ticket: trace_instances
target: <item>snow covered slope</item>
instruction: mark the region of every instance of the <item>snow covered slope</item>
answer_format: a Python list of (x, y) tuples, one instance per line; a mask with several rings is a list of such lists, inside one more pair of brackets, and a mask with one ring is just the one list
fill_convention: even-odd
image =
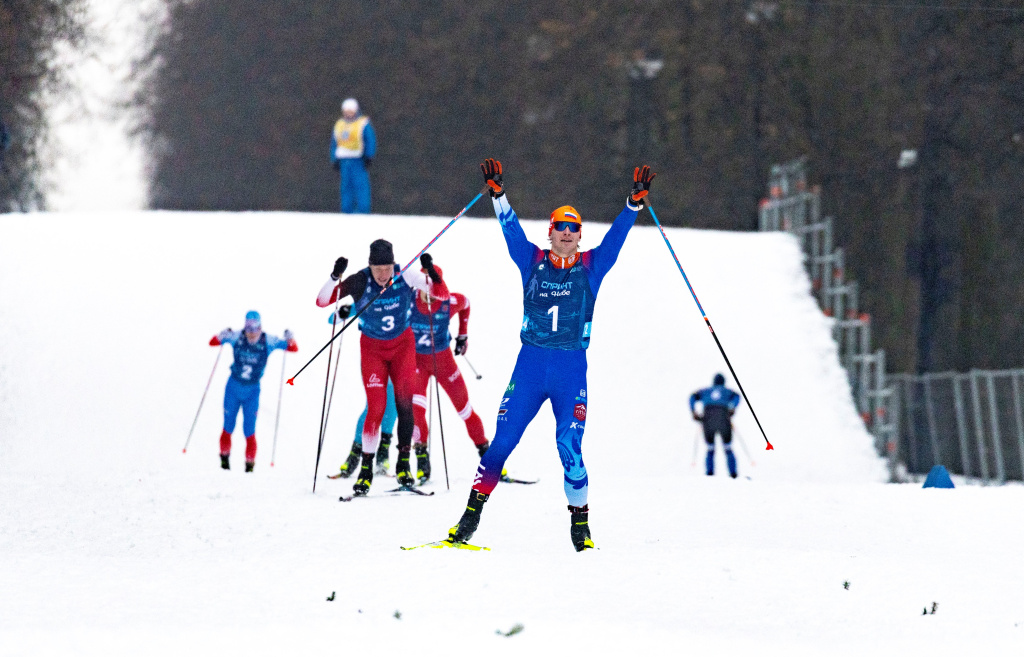
[[(52, 457), (67, 465), (111, 465), (111, 451), (135, 465), (153, 456), (152, 443), (182, 444), (215, 356), (207, 338), (227, 326), (239, 328), (246, 309), (259, 309), (269, 332), (295, 331), (301, 352), (290, 355), (289, 376), (330, 337), (330, 326), (312, 301), (339, 254), (351, 258), (351, 270), (365, 265), (369, 241), (382, 236), (394, 241), (396, 256), (404, 265), (445, 225), (446, 219), (277, 214), (129, 213), (111, 216), (84, 214), (38, 215), (6, 219), (3, 253), (3, 366), (12, 385), (5, 429), (19, 439), (5, 442), (5, 449), (35, 448), (44, 436), (62, 436)], [(678, 230), (671, 233), (675, 248), (777, 451), (763, 455), (764, 442), (745, 405), (737, 412), (736, 425), (757, 464), (758, 478), (792, 481), (877, 481), (884, 473), (852, 406), (827, 323), (810, 296), (797, 245), (786, 236)], [(657, 230), (640, 226), (633, 231), (599, 295), (589, 358), (591, 408), (586, 444), (588, 464), (596, 483), (620, 468), (623, 453), (642, 452), (645, 461), (664, 462), (674, 476), (687, 475), (696, 426), (686, 409), (687, 396), (721, 371), (729, 374)], [(472, 304), (470, 359), (485, 378), (471, 382), (471, 398), (490, 428), (519, 347), (521, 286), (494, 219), (462, 219), (431, 250), (455, 290), (468, 294)], [(284, 396), (279, 466), (306, 470), (319, 421), (326, 357), (321, 357)], [(350, 427), (364, 402), (359, 384), (357, 333), (344, 336), (343, 366), (325, 459), (333, 465), (348, 451)], [(225, 353), (192, 448), (196, 459), (208, 458), (215, 446), (220, 420), (217, 408), (231, 356)], [(546, 410), (515, 457), (528, 470), (559, 463), (551, 458), (553, 424)], [(275, 353), (267, 370), (257, 435), (268, 457), (282, 357)], [(453, 415), (449, 425), (455, 449), (470, 456), (466, 434)], [(583, 246), (597, 245), (606, 225), (586, 225)], [(546, 225), (530, 222), (526, 227), (534, 242), (544, 243)]]
[[(215, 357), (208, 337), (257, 308), (269, 333), (293, 329), (301, 351), (286, 358), (289, 377), (330, 337), (330, 327), (313, 300), (338, 254), (360, 266), (373, 238), (390, 238), (403, 265), (448, 219), (272, 213), (17, 214), (0, 220), (0, 654), (280, 653), (315, 647), (350, 654), (375, 648), (435, 654), (481, 650), (502, 654), (581, 647), (594, 654), (753, 648), (790, 654), (859, 654), (922, 646), (1004, 645), (1024, 638), (1020, 589), (1005, 584), (1024, 575), (1014, 552), (1021, 532), (999, 518), (1024, 511), (1020, 487), (935, 492), (881, 484), (885, 471), (853, 409), (826, 320), (814, 306), (795, 242), (785, 236), (669, 230), (674, 246), (776, 449), (768, 453), (745, 404), (735, 420), (756, 467), (738, 450), (742, 479), (708, 478), (690, 465), (695, 433), (685, 399), (725, 367), (656, 229), (634, 228), (598, 299), (589, 363), (590, 413), (584, 446), (591, 483), (591, 523), (600, 552), (572, 553), (551, 415), (545, 406), (507, 465), (513, 474), (542, 479), (535, 487), (500, 486), (488, 504), (476, 539), (493, 553), (396, 549), (441, 537), (461, 514), (477, 458), (447, 398), (442, 406), (452, 492), (447, 493), (436, 435), (433, 498), (380, 498), (390, 481), (377, 479), (370, 499), (338, 504), (352, 483), (324, 479), (346, 455), (363, 399), (357, 372), (357, 333), (343, 336), (338, 383), (315, 496), (311, 495), (326, 353), (285, 390), (274, 468), (270, 459), (282, 355), (275, 353), (264, 376), (256, 473), (244, 475), (238, 433), (230, 473), (218, 468), (220, 405), (230, 354), (222, 357), (187, 455), (180, 452)], [(472, 299), (469, 358), (484, 378), (475, 380), (459, 358), (488, 433), (517, 352), (522, 290), (493, 218), (460, 220), (431, 251), (453, 289)], [(587, 223), (583, 247), (596, 246), (606, 227)], [(540, 244), (547, 224), (529, 221), (526, 234)], [(921, 608), (935, 601), (940, 611), (921, 619)], [(511, 637), (498, 636), (518, 622), (526, 629)]]

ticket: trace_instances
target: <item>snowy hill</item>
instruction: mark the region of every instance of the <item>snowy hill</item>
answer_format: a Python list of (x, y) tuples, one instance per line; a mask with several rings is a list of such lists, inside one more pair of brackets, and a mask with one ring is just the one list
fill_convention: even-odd
[[(352, 481), (326, 481), (347, 453), (363, 398), (358, 376), (357, 333), (344, 335), (338, 383), (315, 496), (311, 491), (327, 354), (284, 391), (275, 467), (269, 467), (283, 356), (274, 353), (263, 381), (256, 473), (241, 473), (243, 441), (236, 430), (231, 472), (220, 471), (216, 454), (229, 353), (220, 362), (187, 455), (180, 452), (216, 354), (207, 339), (255, 307), (270, 333), (294, 330), (301, 352), (287, 355), (289, 377), (331, 336), (325, 310), (314, 307), (315, 296), (339, 254), (361, 267), (373, 238), (387, 237), (404, 265), (448, 219), (285, 213), (155, 213), (6, 215), (0, 222), (0, 654), (291, 654), (309, 646), (349, 654), (375, 646), (441, 655), (480, 649), (499, 654), (581, 647), (596, 655), (698, 648), (724, 655), (745, 647), (799, 654), (893, 654), (902, 648), (1024, 644), (1024, 611), (1013, 586), (1024, 570), (1010, 553), (1021, 534), (998, 519), (1024, 511), (1021, 488), (939, 491), (884, 485), (884, 469), (854, 411), (827, 324), (813, 302), (796, 243), (786, 236), (669, 230), (673, 244), (776, 450), (768, 453), (745, 404), (735, 422), (756, 466), (737, 447), (742, 479), (708, 478), (690, 464), (696, 428), (685, 405), (687, 396), (726, 368), (656, 229), (635, 227), (598, 297), (589, 362), (590, 410), (584, 447), (591, 483), (591, 524), (599, 551), (578, 556), (572, 551), (550, 411), (545, 406), (507, 465), (513, 474), (542, 480), (537, 486), (498, 486), (475, 537), (490, 553), (397, 549), (441, 537), (461, 514), (476, 463), (475, 451), (447, 398), (442, 405), (451, 488), (448, 494), (435, 434), (433, 498), (380, 498), (388, 481), (377, 480), (370, 499), (338, 504)], [(484, 378), (475, 381), (459, 359), (488, 435), (519, 346), (522, 289), (493, 218), (459, 221), (430, 251), (452, 287), (472, 299), (469, 358)], [(583, 248), (595, 246), (607, 226), (585, 225)], [(528, 237), (541, 244), (547, 223), (525, 222)], [(921, 619), (921, 607), (935, 600), (942, 609)], [(498, 636), (518, 622), (526, 629), (511, 637)]]

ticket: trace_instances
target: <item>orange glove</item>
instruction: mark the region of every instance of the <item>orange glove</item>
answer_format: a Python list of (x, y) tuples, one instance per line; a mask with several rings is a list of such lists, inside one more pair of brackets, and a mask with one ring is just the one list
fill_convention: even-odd
[(502, 175), (502, 164), (497, 160), (488, 158), (480, 165), (487, 185), (490, 189), (491, 198), (498, 198), (504, 194)]
[(634, 182), (631, 192), (630, 199), (634, 204), (638, 204), (642, 207), (646, 207), (647, 203), (645, 199), (649, 192), (651, 183), (657, 174), (652, 173), (649, 166), (645, 165), (644, 166), (635, 168), (634, 175)]

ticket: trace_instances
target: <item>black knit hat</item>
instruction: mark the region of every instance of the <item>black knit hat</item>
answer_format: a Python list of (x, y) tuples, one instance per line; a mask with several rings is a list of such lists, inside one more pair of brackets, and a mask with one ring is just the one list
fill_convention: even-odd
[(381, 265), (394, 264), (393, 248), (391, 243), (383, 239), (378, 239), (371, 243), (370, 248), (369, 265)]

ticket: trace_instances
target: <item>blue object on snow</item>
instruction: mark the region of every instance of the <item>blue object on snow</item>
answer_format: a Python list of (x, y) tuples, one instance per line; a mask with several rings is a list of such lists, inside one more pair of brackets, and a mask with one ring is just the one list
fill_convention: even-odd
[(923, 488), (944, 488), (953, 489), (954, 485), (946, 468), (941, 465), (935, 465), (930, 471), (923, 485)]

